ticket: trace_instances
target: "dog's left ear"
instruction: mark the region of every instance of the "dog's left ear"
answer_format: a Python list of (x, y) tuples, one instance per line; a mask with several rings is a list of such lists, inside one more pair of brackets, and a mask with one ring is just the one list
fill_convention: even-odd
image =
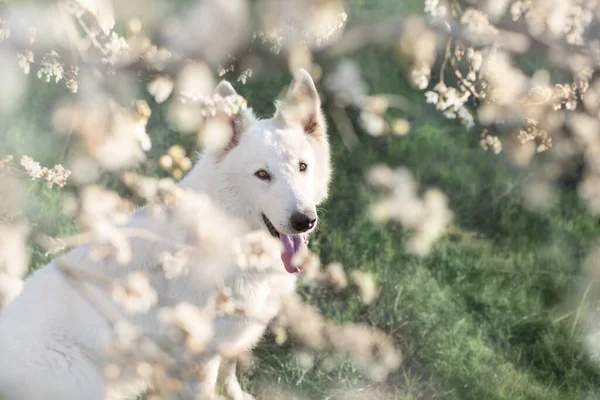
[(316, 87), (312, 78), (308, 72), (304, 69), (300, 69), (295, 73), (291, 84), (283, 100), (277, 106), (275, 117), (282, 119), (285, 123), (301, 125), (306, 134), (313, 138), (325, 138), (326, 134), (325, 120), (321, 110), (321, 102)]
[(217, 94), (224, 98), (229, 96), (236, 95), (237, 93), (233, 87), (228, 81), (224, 80), (222, 80), (216, 87), (214, 90), (214, 94)]
[[(224, 119), (231, 129), (230, 131), (230, 135), (227, 141), (219, 146), (220, 156), (222, 157), (239, 143), (242, 134), (255, 119), (255, 118), (251, 110), (246, 108), (240, 108), (237, 114), (231, 116), (224, 113), (217, 114), (214, 118)], [(228, 81), (224, 80), (218, 84), (213, 93), (224, 98), (237, 95), (237, 93), (231, 84)]]

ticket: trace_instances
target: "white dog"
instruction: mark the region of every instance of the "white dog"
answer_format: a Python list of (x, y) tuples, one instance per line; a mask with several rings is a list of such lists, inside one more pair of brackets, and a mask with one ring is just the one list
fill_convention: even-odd
[[(206, 265), (211, 263), (210, 256), (188, 260), (190, 274), (182, 279), (166, 279), (156, 266), (160, 254), (169, 246), (140, 239), (132, 240), (133, 259), (126, 267), (107, 261), (100, 263), (89, 258), (89, 246), (77, 247), (61, 258), (69, 264), (117, 278), (136, 270), (146, 271), (151, 277), (151, 284), (160, 296), (201, 305), (220, 278), (232, 288), (234, 298), (246, 304), (248, 314), (257, 318), (222, 318), (214, 322), (211, 348), (216, 351), (205, 363), (206, 371), (200, 389), (206, 399), (214, 396), (218, 377), (222, 379), (226, 395), (235, 400), (252, 397), (242, 391), (237, 379), (235, 362), (222, 359), (217, 350), (223, 343), (241, 349), (251, 349), (263, 334), (267, 321), (276, 315), (280, 307), (280, 296), (295, 289), (297, 267), (291, 263), (293, 255), (305, 245), (305, 238), (317, 225), (316, 206), (326, 199), (331, 174), (329, 145), (317, 90), (309, 74), (301, 69), (296, 74), (284, 99), (278, 103), (276, 115), (266, 120), (255, 119), (250, 110), (243, 110), (230, 120), (233, 133), (228, 147), (218, 150), (205, 150), (188, 176), (180, 183), (181, 187), (201, 194), (195, 218), (218, 219), (209, 203), (215, 203), (252, 230), (263, 229), (279, 239), (283, 249), (278, 274), (236, 269), (226, 277), (216, 278)], [(116, 362), (106, 353), (105, 340), (112, 334), (112, 327), (104, 314), (67, 279), (55, 260), (27, 279), (22, 293), (0, 312), (0, 399), (7, 400), (92, 400), (134, 398), (144, 390), (146, 384), (137, 376), (124, 374), (116, 381), (105, 380), (104, 370), (108, 362)], [(142, 228), (173, 241), (185, 239), (187, 232), (181, 232), (168, 220), (159, 225), (150, 217), (148, 207), (135, 213), (129, 226)], [(219, 246), (230, 245), (226, 236), (232, 233), (208, 226), (208, 235), (214, 235), (213, 253), (219, 253)], [(151, 308), (148, 316), (129, 316), (130, 320), (150, 331), (154, 328), (148, 324), (153, 320)], [(214, 91), (224, 97), (236, 94), (233, 87), (223, 80)], [(86, 284), (83, 288), (96, 294), (108, 304), (115, 304), (107, 293)], [(186, 218), (186, 215), (169, 215), (169, 218)]]

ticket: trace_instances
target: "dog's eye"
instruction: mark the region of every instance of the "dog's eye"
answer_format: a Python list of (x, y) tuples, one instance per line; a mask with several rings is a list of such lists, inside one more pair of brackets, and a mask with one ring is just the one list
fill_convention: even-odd
[(259, 179), (264, 180), (270, 180), (271, 178), (271, 177), (268, 172), (263, 169), (259, 169), (254, 175), (258, 177)]
[(302, 172), (306, 171), (308, 166), (307, 165), (306, 163), (302, 162), (300, 162), (299, 166), (299, 170)]

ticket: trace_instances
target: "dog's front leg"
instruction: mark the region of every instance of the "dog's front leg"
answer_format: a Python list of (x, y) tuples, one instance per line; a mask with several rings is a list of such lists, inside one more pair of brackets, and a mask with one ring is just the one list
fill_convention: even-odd
[(200, 382), (194, 385), (188, 389), (194, 398), (198, 398), (202, 400), (214, 400), (216, 396), (216, 389), (219, 373), (219, 369), (221, 362), (221, 356), (216, 356), (202, 363), (201, 368), (201, 375)]
[(219, 373), (219, 384), (224, 388), (227, 399), (234, 400), (254, 400), (253, 396), (243, 391), (236, 375), (237, 361), (233, 359), (224, 359), (221, 363)]

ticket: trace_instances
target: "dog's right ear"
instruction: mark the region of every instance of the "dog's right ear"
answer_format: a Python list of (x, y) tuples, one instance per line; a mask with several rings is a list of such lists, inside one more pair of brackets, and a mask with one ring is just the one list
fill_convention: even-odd
[(305, 69), (299, 69), (295, 73), (291, 84), (283, 100), (277, 104), (275, 116), (287, 124), (291, 124), (302, 127), (315, 155), (316, 164), (314, 170), (318, 171), (322, 179), (318, 180), (313, 195), (315, 204), (320, 204), (327, 198), (328, 188), (331, 178), (330, 151), (326, 123), (321, 107), (321, 101), (315, 84), (310, 74)]
[[(214, 117), (222, 121), (225, 120), (229, 130), (227, 140), (223, 140), (221, 146), (218, 146), (218, 150), (221, 154), (222, 157), (239, 143), (242, 134), (255, 119), (254, 115), (250, 109), (240, 107), (237, 113), (233, 115), (230, 115), (225, 112), (220, 112)], [(223, 98), (226, 98), (237, 95), (237, 93), (231, 84), (227, 81), (223, 80), (218, 84), (213, 93), (213, 96), (217, 95)]]
[(275, 117), (280, 119), (287, 123), (300, 125), (309, 138), (322, 141), (327, 139), (326, 134), (326, 126), (324, 117), (321, 108), (321, 103), (319, 95), (314, 82), (310, 74), (305, 69), (298, 69), (295, 73), (292, 81), (283, 100), (277, 104), (277, 108)]

